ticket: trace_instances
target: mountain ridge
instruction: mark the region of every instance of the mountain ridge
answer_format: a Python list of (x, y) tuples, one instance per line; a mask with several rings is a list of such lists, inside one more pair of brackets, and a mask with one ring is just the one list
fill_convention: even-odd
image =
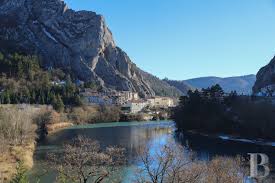
[(200, 89), (209, 87), (213, 85), (218, 84), (225, 90), (225, 92), (237, 91), (237, 93), (242, 94), (251, 94), (253, 85), (256, 79), (256, 75), (251, 74), (251, 75), (238, 76), (226, 77), (215, 77), (217, 76), (202, 77), (185, 80), (180, 81), (172, 80), (166, 80), (169, 84), (179, 89), (183, 85), (185, 85), (182, 87), (186, 90), (184, 86), (188, 86), (192, 89)]
[[(42, 61), (42, 65), (46, 68), (60, 68), (72, 71), (80, 80), (87, 81), (95, 81), (101, 85), (105, 90), (114, 90), (138, 92), (142, 97), (150, 97), (162, 92), (157, 91), (156, 87), (151, 86), (155, 83), (150, 82), (154, 76), (148, 73), (144, 72), (134, 64), (126, 53), (116, 45), (111, 32), (107, 26), (103, 17), (91, 11), (74, 11), (67, 6), (64, 1), (60, 0), (0, 0), (0, 43), (0, 51), (12, 49), (12, 51), (18, 51), (30, 54), (38, 55)], [(160, 88), (170, 96), (177, 96), (182, 95), (180, 91), (164, 82), (155, 78), (154, 81), (157, 81)]]

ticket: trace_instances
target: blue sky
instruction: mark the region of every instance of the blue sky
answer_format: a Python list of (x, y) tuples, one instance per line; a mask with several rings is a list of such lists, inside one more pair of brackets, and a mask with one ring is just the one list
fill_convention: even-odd
[(70, 8), (77, 10), (91, 10), (103, 15), (114, 36), (117, 45), (127, 52), (131, 59), (135, 63), (141, 68), (161, 78), (167, 77), (171, 79), (176, 79), (180, 80), (204, 76), (218, 76), (222, 77), (243, 75), (248, 74), (256, 74), (259, 69), (268, 63), (275, 54), (275, 0), (65, 0)]

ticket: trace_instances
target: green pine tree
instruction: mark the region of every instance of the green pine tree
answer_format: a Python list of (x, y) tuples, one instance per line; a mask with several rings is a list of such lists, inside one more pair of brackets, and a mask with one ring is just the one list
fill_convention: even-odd
[(60, 95), (57, 95), (56, 99), (53, 103), (53, 106), (56, 111), (61, 112), (64, 110), (64, 104), (62, 98), (61, 99)]
[(4, 104), (10, 104), (11, 102), (10, 95), (8, 91), (5, 93), (4, 100)]
[(0, 51), (0, 61), (4, 61), (4, 56)]
[(33, 104), (36, 102), (36, 94), (34, 90), (31, 92), (31, 98), (30, 103)]
[(77, 96), (74, 96), (74, 104), (77, 106), (82, 106), (83, 104), (83, 103), (80, 96), (79, 95), (75, 95)]
[(22, 162), (20, 161), (17, 166), (16, 169), (16, 174), (13, 178), (10, 183), (29, 183), (26, 173), (27, 173), (27, 171), (24, 167)]

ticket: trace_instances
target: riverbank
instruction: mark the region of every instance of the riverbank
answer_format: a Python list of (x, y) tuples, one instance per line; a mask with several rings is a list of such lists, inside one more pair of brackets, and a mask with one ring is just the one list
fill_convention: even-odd
[(18, 164), (18, 162), (22, 162), (22, 166), (28, 170), (32, 168), (34, 163), (33, 157), (35, 150), (36, 143), (33, 141), (34, 142), (25, 145), (15, 146), (11, 146), (7, 148), (7, 152), (2, 153), (0, 157), (0, 171), (1, 169), (0, 176), (0, 180), (3, 182), (7, 182), (11, 180), (13, 176), (17, 173), (16, 168)]
[(189, 130), (185, 131), (177, 131), (178, 134), (182, 133), (186, 133), (203, 136), (203, 137), (207, 137), (211, 138), (220, 139), (226, 141), (240, 142), (252, 144), (264, 146), (270, 146), (275, 147), (275, 141), (269, 141), (266, 139), (252, 139), (235, 135), (225, 134), (216, 134), (218, 133), (209, 134), (201, 132)]
[(74, 126), (74, 124), (70, 122), (62, 122), (60, 123), (54, 124), (50, 124), (46, 125), (47, 132), (48, 134), (52, 134), (56, 132), (64, 129), (70, 127)]
[(242, 138), (255, 141), (271, 141), (269, 142), (275, 141), (275, 135), (274, 131), (275, 127), (275, 114), (274, 116), (275, 106), (269, 100), (258, 100), (251, 96), (237, 96), (234, 92), (227, 95), (226, 96), (220, 86), (217, 85), (202, 91), (204, 92), (190, 92), (189, 96), (181, 98), (178, 106), (174, 110), (173, 119), (176, 123), (179, 130), (189, 130), (202, 132), (208, 134), (226, 134), (233, 138), (242, 139)]
[(30, 170), (33, 166), (33, 156), (36, 149), (36, 141), (49, 133), (55, 133), (56, 131), (73, 125), (73, 123), (68, 122), (64, 122), (60, 116), (60, 114), (54, 111), (50, 106), (32, 105), (0, 105), (0, 145), (1, 143), (0, 150), (1, 155), (0, 158), (0, 181), (4, 182), (8, 182), (18, 173), (16, 168), (20, 161), (23, 169)]
[[(3, 179), (6, 183), (13, 178), (16, 173), (16, 167), (20, 161), (26, 170), (30, 170), (33, 165), (33, 156), (36, 149), (36, 141), (44, 138), (48, 135), (52, 135), (66, 128), (77, 128), (82, 125), (91, 125), (99, 126), (103, 124), (114, 122), (121, 126), (125, 124), (117, 122), (115, 121), (119, 121), (119, 112), (110, 107), (106, 107), (102, 108), (98, 107), (90, 107), (84, 106), (80, 108), (72, 108), (59, 114), (49, 106), (25, 105), (0, 105), (0, 115), (2, 120), (0, 122), (0, 151), (1, 155), (0, 160), (0, 180)], [(133, 125), (137, 125), (141, 121), (132, 121)]]
[(38, 133), (38, 120), (41, 115), (48, 111), (48, 106), (30, 105), (0, 105), (0, 154), (1, 152), (0, 161), (0, 180), (3, 182), (9, 182), (17, 172), (16, 168), (19, 163), (20, 162), (24, 169), (31, 169), (33, 166), (33, 157), (36, 146), (36, 142)]
[[(135, 181), (132, 179), (136, 176), (142, 176), (143, 174), (137, 175), (137, 171), (142, 162), (139, 162), (140, 154), (136, 153), (146, 147), (150, 147), (151, 152), (162, 153), (162, 147), (169, 147), (171, 144), (179, 142), (174, 138), (174, 122), (170, 121), (148, 122), (140, 122), (125, 122), (103, 123), (84, 125), (77, 125), (61, 131), (55, 134), (48, 136), (46, 140), (38, 146), (36, 153), (36, 160), (32, 176), (40, 174), (39, 170), (48, 160), (45, 155), (52, 152), (52, 153), (59, 152), (63, 145), (80, 135), (98, 141), (104, 147), (108, 147), (112, 146), (119, 147), (125, 147), (127, 152), (127, 160), (130, 164), (121, 168), (117, 174), (121, 173), (123, 180), (121, 181), (126, 183)], [(214, 158), (212, 162), (201, 160), (203, 161), (196, 161), (193, 167), (186, 167), (188, 172), (192, 173), (196, 170), (202, 170), (196, 168), (203, 168), (202, 172), (210, 172), (203, 174), (209, 181), (207, 182), (213, 182), (214, 178), (218, 177), (221, 178), (219, 182), (228, 182), (229, 177), (227, 176), (229, 171), (228, 169), (233, 170), (239, 170), (233, 157), (224, 157), (222, 158)], [(43, 174), (43, 170), (42, 172), (43, 176), (40, 181), (42, 183), (54, 182), (56, 178), (51, 171), (47, 174)], [(185, 157), (189, 157), (189, 154), (182, 153)], [(188, 175), (182, 175), (183, 179)], [(177, 152), (181, 154), (182, 150)], [(173, 152), (176, 152), (173, 147)], [(152, 157), (156, 158), (157, 156)]]

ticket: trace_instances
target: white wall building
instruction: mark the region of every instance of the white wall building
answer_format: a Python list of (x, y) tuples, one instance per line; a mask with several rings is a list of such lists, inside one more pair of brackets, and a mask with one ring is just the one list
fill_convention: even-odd
[(139, 100), (135, 100), (131, 101), (128, 101), (124, 106), (123, 104), (123, 109), (126, 110), (130, 113), (137, 113), (141, 111), (147, 106), (148, 106), (148, 102), (147, 101)]
[(174, 106), (174, 102), (172, 98), (166, 97), (155, 97), (147, 99), (148, 102), (150, 107), (156, 107), (165, 108), (172, 107)]
[(114, 103), (117, 105), (123, 105), (127, 104), (128, 100), (129, 101), (139, 100), (139, 96), (138, 93), (129, 91), (119, 91), (121, 92), (116, 92), (108, 94), (109, 96), (113, 98)]
[(97, 96), (90, 96), (86, 98), (88, 99), (87, 100), (88, 104), (103, 105), (112, 105), (112, 100), (107, 97)]

